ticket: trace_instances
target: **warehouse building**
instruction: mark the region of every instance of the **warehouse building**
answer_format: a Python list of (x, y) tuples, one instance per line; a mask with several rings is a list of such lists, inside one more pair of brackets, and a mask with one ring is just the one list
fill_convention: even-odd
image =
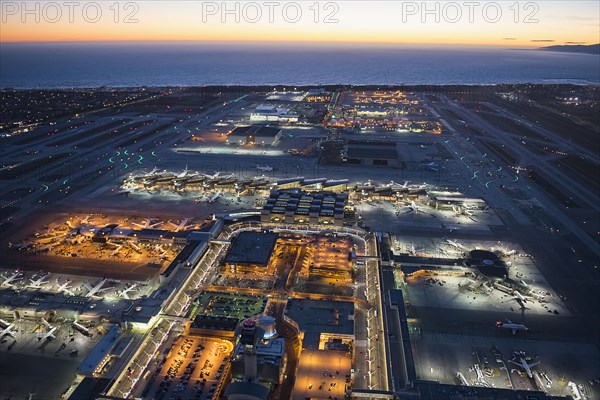
[(399, 167), (401, 164), (397, 148), (396, 147), (396, 142), (363, 140), (349, 140), (345, 147), (342, 159), (346, 164), (353, 165), (380, 166)]
[(245, 126), (237, 127), (228, 134), (226, 142), (229, 144), (246, 145), (255, 144), (253, 145), (268, 146), (276, 145), (281, 138), (281, 128), (273, 127), (266, 125), (252, 125), (250, 126)]

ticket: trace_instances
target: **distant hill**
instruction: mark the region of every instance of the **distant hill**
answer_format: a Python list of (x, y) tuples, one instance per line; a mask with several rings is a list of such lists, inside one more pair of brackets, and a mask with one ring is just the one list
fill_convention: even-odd
[(555, 45), (544, 47), (539, 48), (539, 50), (561, 52), (576, 53), (595, 54), (600, 55), (600, 44), (595, 44), (591, 45)]

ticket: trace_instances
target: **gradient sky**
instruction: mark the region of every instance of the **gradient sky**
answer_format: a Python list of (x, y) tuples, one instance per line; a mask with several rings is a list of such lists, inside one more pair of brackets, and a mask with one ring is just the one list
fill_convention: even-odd
[[(0, 31), (0, 41), (4, 42), (177, 40), (226, 41), (310, 41), (333, 42), (369, 42), (411, 44), (453, 44), (519, 46), (538, 46), (573, 43), (590, 44), (600, 42), (600, 7), (598, 1), (538, 1), (534, 2), (482, 1), (472, 9), (473, 20), (469, 21), (469, 7), (462, 1), (450, 2), (446, 1), (430, 2), (347, 0), (331, 2), (318, 1), (319, 15), (315, 15), (315, 1), (298, 1), (301, 13), (297, 22), (289, 22), (297, 16), (295, 6), (287, 1), (278, 1), (272, 12), (273, 21), (269, 21), (269, 7), (259, 0), (253, 4), (260, 6), (262, 16), (258, 20), (255, 7), (243, 6), (249, 2), (238, 2), (239, 23), (235, 21), (235, 14), (223, 15), (224, 2), (204, 2), (197, 0), (175, 1), (149, 0), (139, 1), (125, 10), (125, 1), (119, 2), (120, 10), (116, 23), (114, 9), (109, 9), (114, 1), (99, 1), (101, 13), (96, 23), (84, 20), (83, 6), (88, 5), (86, 17), (90, 20), (96, 19), (96, 10), (86, 1), (80, 1), (73, 13), (73, 21), (69, 22), (69, 10), (61, 0), (54, 3), (60, 7), (60, 17), (55, 6), (44, 6), (45, 2), (25, 2), (30, 14), (25, 13), (23, 2), (2, 0), (2, 23)], [(125, 16), (134, 11), (137, 22), (124, 23)], [(335, 10), (334, 21), (326, 23), (324, 18)], [(525, 22), (526, 16), (534, 11), (536, 21)], [(231, 10), (236, 8), (235, 2), (227, 2), (226, 7)], [(424, 3), (429, 10), (438, 10), (426, 15), (423, 11)], [(497, 16), (494, 4), (499, 5), (501, 14)], [(214, 14), (203, 14), (203, 10), (212, 10)], [(519, 7), (519, 14), (515, 14), (514, 3)], [(288, 11), (286, 21), (283, 10), (284, 6)], [(462, 13), (458, 18), (457, 9)], [(487, 14), (482, 10), (487, 6)]]

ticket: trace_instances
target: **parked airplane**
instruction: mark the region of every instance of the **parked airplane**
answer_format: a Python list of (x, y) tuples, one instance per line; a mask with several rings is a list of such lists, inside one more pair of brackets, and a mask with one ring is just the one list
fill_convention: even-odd
[(35, 279), (29, 279), (30, 281), (30, 285), (27, 286), (31, 287), (36, 288), (42, 287), (40, 286), (47, 283), (50, 281), (45, 280), (48, 276), (48, 274), (45, 274), (40, 277), (41, 278)]
[(273, 171), (274, 168), (268, 165), (260, 166), (262, 165), (257, 164), (256, 168), (261, 171), (263, 171), (268, 172)]
[(148, 176), (152, 176), (155, 175), (158, 171), (158, 169), (159, 168), (155, 167), (144, 175)]
[(31, 242), (22, 241), (18, 243), (14, 243), (10, 242), (8, 244), (9, 248), (15, 248), (19, 251), (25, 250), (29, 248), (33, 247), (34, 244)]
[(515, 297), (513, 298), (524, 303), (525, 303), (532, 298), (528, 296), (523, 296), (520, 292), (516, 291), (513, 292), (513, 293)]
[(411, 247), (409, 251), (409, 254), (415, 256), (413, 255), (417, 255), (416, 254), (424, 251), (424, 249), (416, 249), (413, 242), (412, 244), (411, 242)]
[(17, 269), (12, 275), (8, 276), (3, 276), (4, 280), (0, 285), (1, 286), (13, 286), (13, 282), (15, 282), (15, 283), (21, 279), (22, 275)]
[(73, 328), (74, 328), (86, 336), (91, 337), (92, 335), (90, 331), (85, 327), (78, 323), (77, 320), (74, 320), (72, 326), (73, 324)]
[(202, 175), (207, 178), (212, 180), (213, 179), (221, 178), (221, 171), (215, 171), (215, 173), (211, 175), (212, 174), (208, 174), (204, 173)]
[(0, 319), (0, 328), (2, 329), (0, 332), (0, 339), (4, 339), (4, 336), (9, 336), (13, 338), (14, 339), (16, 339), (15, 335), (19, 332), (17, 330), (13, 330), (14, 326), (15, 325), (4, 320)]
[(106, 278), (102, 278), (94, 287), (84, 283), (84, 286), (88, 289), (88, 293), (85, 295), (88, 297), (98, 297), (97, 294), (108, 290), (113, 289), (113, 287), (105, 288), (103, 288), (103, 286), (106, 282)]
[[(512, 364), (519, 366), (521, 368), (527, 373), (528, 377), (533, 378), (533, 374), (531, 370), (534, 367), (541, 363), (537, 361), (533, 363), (529, 363), (527, 358), (525, 354), (525, 352), (514, 352), (513, 356), (513, 360), (509, 360)], [(515, 359), (519, 360), (517, 361), (512, 361)]]
[(177, 174), (176, 175), (177, 178), (183, 178), (187, 176), (189, 172), (188, 165), (186, 164), (185, 168), (181, 173)]
[(133, 223), (132, 224), (143, 229), (153, 228), (159, 225), (163, 222), (159, 221), (154, 223), (153, 224), (151, 219), (145, 219), (147, 220), (143, 220), (143, 224)]
[(451, 226), (446, 225), (442, 222), (440, 225), (442, 229), (448, 229), (449, 231), (450, 232), (454, 232), (452, 231), (458, 230), (461, 228), (455, 225)]
[(58, 329), (58, 327), (57, 326), (53, 326), (50, 324), (43, 317), (41, 320), (47, 330), (46, 334), (38, 336), (38, 340), (41, 341), (50, 341), (56, 338), (55, 334)]
[(123, 298), (129, 299), (130, 298), (128, 294), (128, 293), (133, 291), (137, 287), (137, 283), (134, 283), (127, 287), (120, 293)]
[(463, 251), (467, 251), (467, 248), (459, 243), (451, 240), (449, 239), (444, 239), (446, 243), (450, 245), (455, 248), (459, 249)]
[(430, 162), (432, 163), (423, 164), (423, 168), (431, 171), (438, 172), (440, 167), (438, 166), (440, 165), (434, 162)]
[(515, 335), (517, 331), (523, 331), (527, 332), (530, 330), (525, 325), (521, 324), (516, 324), (507, 319), (505, 319), (505, 321), (500, 320), (496, 322), (496, 326), (499, 328), (509, 329), (512, 330), (512, 334)]
[(189, 221), (193, 220), (190, 218), (184, 218), (181, 223), (177, 224), (170, 221), (168, 221), (169, 223), (170, 224), (175, 227), (174, 230), (176, 232), (183, 231), (188, 229), (194, 226), (194, 224), (187, 225)]
[(75, 294), (70, 290), (72, 281), (68, 280), (65, 283), (58, 285), (57, 290), (59, 292), (63, 292), (68, 294), (72, 296)]
[(197, 204), (202, 202), (207, 201), (208, 197), (204, 195), (203, 195), (199, 197), (198, 197), (194, 200), (195, 201), (193, 202)]
[(222, 196), (222, 192), (220, 190), (212, 195), (211, 196), (208, 200), (208, 203), (213, 203), (219, 198)]

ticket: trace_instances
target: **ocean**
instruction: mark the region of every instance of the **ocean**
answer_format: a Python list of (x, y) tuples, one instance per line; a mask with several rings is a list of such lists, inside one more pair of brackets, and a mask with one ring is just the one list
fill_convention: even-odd
[(537, 50), (483, 47), (438, 46), (317, 44), (233, 43), (180, 42), (118, 42), (114, 43), (0, 43), (0, 87), (25, 89), (79, 87), (193, 86), (206, 85), (257, 85), (382, 84), (458, 84), (545, 83), (600, 84), (600, 59), (599, 55), (563, 53)]

